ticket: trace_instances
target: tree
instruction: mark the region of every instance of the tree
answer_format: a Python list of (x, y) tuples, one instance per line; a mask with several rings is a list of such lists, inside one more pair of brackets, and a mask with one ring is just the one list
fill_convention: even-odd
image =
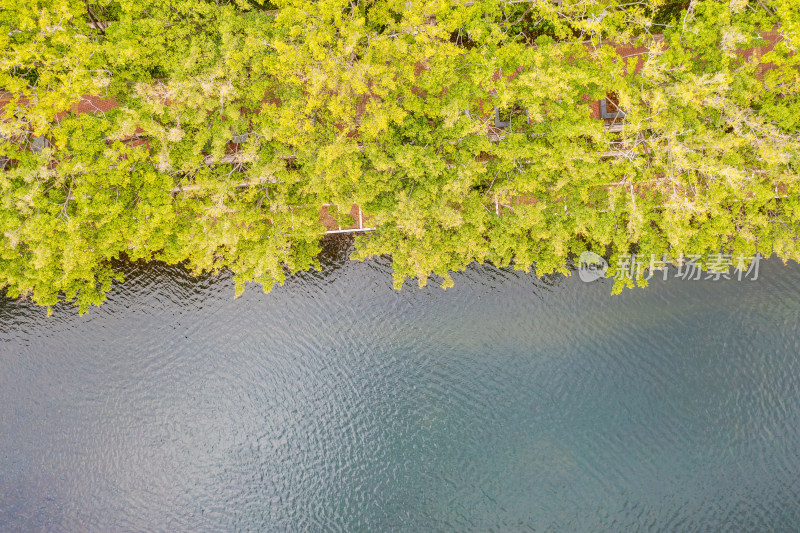
[[(614, 265), (632, 253), (649, 258), (692, 254), (776, 252), (782, 259), (798, 258), (798, 15), (789, 2), (695, 0), (685, 7), (656, 0), (634, 4), (617, 1), (477, 1), (468, 3), (361, 1), (281, 2), (170, 0), (70, 2), (66, 0), (22, 6), (7, 1), (0, 12), (3, 66), (0, 78), (7, 94), (0, 143), (6, 163), (0, 178), (0, 282), (10, 296), (29, 295), (42, 306), (73, 299), (81, 311), (102, 302), (116, 273), (113, 260), (123, 258), (183, 263), (194, 272), (234, 271), (238, 294), (249, 280), (258, 280), (267, 290), (289, 273), (315, 265), (322, 232), (319, 207), (326, 205), (347, 226), (349, 206), (357, 202), (378, 230), (356, 238), (356, 258), (391, 254), (397, 288), (409, 277), (423, 284), (433, 275), (452, 285), (450, 274), (474, 261), (568, 274), (572, 258), (587, 248), (603, 253)], [(625, 114), (625, 122), (606, 129), (589, 105), (608, 96)], [(634, 283), (634, 276), (617, 281), (616, 290)], [(84, 112), (101, 101), (104, 112)]]

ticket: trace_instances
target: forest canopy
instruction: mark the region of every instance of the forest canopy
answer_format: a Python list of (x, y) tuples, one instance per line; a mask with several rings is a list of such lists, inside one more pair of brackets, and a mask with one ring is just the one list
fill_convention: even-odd
[[(101, 303), (116, 278), (116, 258), (182, 263), (196, 273), (232, 270), (238, 295), (246, 282), (257, 281), (267, 290), (293, 272), (315, 266), (325, 228), (321, 208), (342, 228), (353, 224), (351, 205), (356, 204), (374, 230), (356, 236), (354, 259), (391, 254), (396, 287), (411, 277), (422, 285), (433, 275), (452, 285), (450, 274), (476, 261), (545, 273), (568, 273), (572, 260), (585, 249), (595, 251), (615, 264), (626, 254), (673, 259), (685, 254), (775, 255), (798, 260), (800, 143), (800, 12), (796, 0), (411, 0), (404, 2), (384, 0), (0, 0), (0, 287), (11, 297), (27, 296), (44, 307), (71, 300), (83, 311)], [(618, 280), (616, 289), (635, 284), (634, 277)]]

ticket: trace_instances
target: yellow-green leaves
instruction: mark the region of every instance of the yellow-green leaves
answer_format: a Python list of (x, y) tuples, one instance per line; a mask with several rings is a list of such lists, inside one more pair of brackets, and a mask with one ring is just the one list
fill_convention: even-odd
[[(266, 12), (264, 2), (201, 2), (190, 0), (55, 1), (23, 4), (0, 0), (0, 85), (5, 89), (0, 142), (5, 169), (0, 172), (0, 284), (13, 296), (28, 294), (45, 307), (72, 298), (82, 311), (103, 301), (120, 258), (181, 262), (195, 273), (232, 270), (238, 296), (253, 279), (267, 290), (291, 273), (314, 265), (324, 231), (319, 207), (329, 204), (335, 226), (353, 223), (347, 212), (354, 203), (361, 207), (362, 223), (379, 229), (356, 239), (356, 258), (391, 254), (397, 288), (409, 277), (423, 285), (432, 277), (451, 287), (450, 273), (476, 261), (548, 273), (567, 273), (571, 258), (588, 248), (608, 253), (612, 263), (634, 250), (641, 254), (775, 251), (785, 258), (798, 256), (800, 80), (797, 46), (798, 18), (794, 2), (778, 0), (750, 3), (695, 0), (689, 12), (658, 0), (636, 3), (614, 0), (503, 2), (388, 1), (282, 0), (278, 15)], [(627, 116), (622, 124), (605, 124), (591, 110), (610, 95)], [(82, 106), (78, 117), (69, 111), (87, 95), (115, 98), (115, 109)]]

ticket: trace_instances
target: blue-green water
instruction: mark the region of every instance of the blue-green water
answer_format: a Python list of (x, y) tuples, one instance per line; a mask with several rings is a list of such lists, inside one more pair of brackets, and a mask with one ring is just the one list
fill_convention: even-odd
[(113, 289), (107, 304), (82, 318), (70, 307), (58, 308), (52, 318), (25, 302), (0, 301), (0, 528), (4, 531), (606, 531), (797, 531), (800, 517), (800, 267), (772, 259), (762, 264), (758, 281), (667, 281), (612, 297), (608, 283), (583, 284), (576, 276), (541, 281), (522, 273), (477, 266), (457, 276), (455, 289), (392, 290), (389, 262), (346, 263), (346, 250), (330, 245), (321, 272), (301, 274), (266, 296), (254, 285), (235, 301), (229, 276), (193, 280), (180, 269), (155, 265), (130, 267), (126, 283)]

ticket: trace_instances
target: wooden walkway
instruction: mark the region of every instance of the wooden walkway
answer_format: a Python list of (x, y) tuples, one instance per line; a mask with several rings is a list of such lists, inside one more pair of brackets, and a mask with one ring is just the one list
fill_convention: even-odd
[(357, 223), (350, 226), (344, 227), (339, 226), (332, 211), (333, 206), (330, 204), (323, 205), (320, 211), (320, 222), (326, 227), (325, 235), (346, 234), (365, 232), (376, 230), (376, 226), (365, 226), (365, 221), (368, 222), (374, 217), (369, 216), (365, 216), (360, 206), (353, 203), (348, 214)]

